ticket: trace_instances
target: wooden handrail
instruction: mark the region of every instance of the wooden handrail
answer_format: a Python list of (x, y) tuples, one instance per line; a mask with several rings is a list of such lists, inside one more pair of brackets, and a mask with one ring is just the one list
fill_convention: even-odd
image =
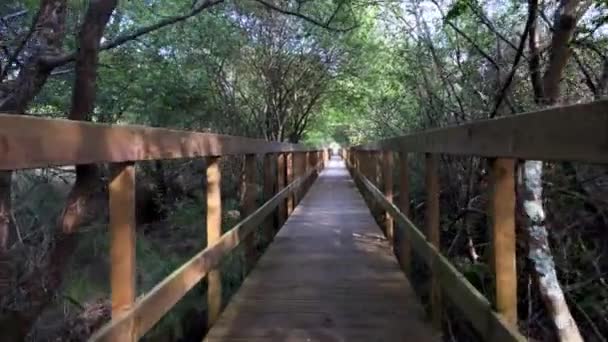
[(371, 195), (373, 199), (389, 213), (396, 222), (395, 229), (404, 229), (409, 239), (409, 243), (415, 253), (419, 255), (428, 267), (434, 269), (442, 289), (462, 312), (468, 320), (482, 337), (485, 341), (526, 341), (525, 337), (519, 333), (514, 325), (509, 323), (502, 315), (493, 311), (491, 303), (443, 256), (439, 250), (394, 204), (390, 202), (380, 190), (376, 188), (372, 182), (363, 175), (357, 169), (351, 168), (358, 182), (363, 185), (363, 189)]
[(608, 99), (589, 103), (557, 107), (539, 111), (492, 119), (473, 122), (456, 126), (431, 130), (383, 140), (376, 142), (352, 147), (351, 149), (368, 151), (389, 150), (396, 152), (439, 153), (488, 157), (501, 157), (534, 160), (565, 160), (598, 163), (608, 163)]
[[(204, 276), (208, 275), (208, 321), (211, 325), (221, 311), (221, 274), (216, 268), (222, 258), (237, 246), (274, 212), (276, 225), (270, 232), (274, 234), (289, 215), (287, 199), (305, 192), (324, 165), (326, 158), (317, 161), (316, 165), (305, 173), (300, 172), (294, 180), (293, 163), (286, 165), (285, 160), (306, 157), (319, 153), (319, 149), (301, 145), (224, 135), (139, 126), (112, 125), (29, 116), (0, 114), (0, 170), (11, 170), (97, 163), (108, 163), (112, 170), (108, 190), (109, 194), (112, 320), (90, 338), (94, 340), (119, 341), (134, 341), (148, 331)], [(137, 302), (135, 246), (136, 242), (135, 201), (135, 162), (139, 161), (207, 157), (207, 247), (158, 284)], [(220, 158), (227, 155), (245, 155), (248, 167), (246, 190), (249, 197), (248, 216), (227, 233), (221, 236)], [(256, 155), (264, 155), (264, 181), (266, 202), (256, 210), (254, 198)], [(276, 155), (277, 170), (274, 176), (271, 165)], [(278, 192), (273, 196), (274, 187), (275, 182)]]
[(132, 326), (131, 338), (136, 339), (141, 337), (148, 331), (195, 285), (210, 271), (218, 266), (221, 260), (233, 250), (265, 220), (287, 197), (300, 189), (309, 179), (315, 175), (318, 169), (312, 169), (305, 175), (296, 179), (255, 211), (223, 235), (216, 243), (200, 252), (168, 276), (134, 304), (132, 308), (119, 317), (112, 320), (91, 336), (90, 341), (116, 341), (114, 333), (126, 328)]
[(129, 125), (114, 125), (19, 115), (0, 114), (0, 170), (12, 170), (56, 166), (98, 163), (105, 162), (120, 162), (232, 155), (316, 151), (316, 148), (308, 148), (302, 145), (225, 135)]
[[(440, 288), (466, 317), (485, 340), (523, 340), (522, 336), (517, 331), (517, 289), (515, 219), (515, 173), (516, 159), (589, 162), (594, 163), (608, 163), (608, 99), (590, 103), (550, 108), (544, 110), (431, 130), (352, 147), (344, 152), (346, 162), (361, 188), (373, 198), (370, 207), (378, 205), (398, 223), (406, 238), (400, 242), (401, 261), (405, 272), (409, 273), (410, 249), (418, 253), (429, 267), (431, 276), (431, 315), (436, 326), (440, 323), (442, 309)], [(491, 167), (489, 212), (492, 234), (492, 254), (490, 262), (495, 275), (494, 286), (495, 298), (494, 306), (497, 311), (493, 311), (491, 303), (485, 298), (441, 255), (439, 243), (439, 190), (437, 168), (437, 162), (439, 154), (471, 155), (489, 158)], [(427, 192), (426, 235), (420, 232), (408, 219), (408, 153), (424, 153)], [(398, 153), (400, 160), (401, 208), (406, 214), (393, 205), (390, 189), (378, 190), (373, 183), (381, 184), (376, 177), (376, 164), (370, 156), (382, 156), (392, 158), (392, 153)], [(392, 168), (383, 172), (384, 184), (392, 185)]]

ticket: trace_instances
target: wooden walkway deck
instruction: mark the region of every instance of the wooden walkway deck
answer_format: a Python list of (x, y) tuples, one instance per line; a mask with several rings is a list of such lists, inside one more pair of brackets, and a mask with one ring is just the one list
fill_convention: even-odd
[(341, 161), (332, 160), (288, 220), (206, 337), (206, 341), (400, 341), (410, 340), (418, 342), (435, 340), (422, 308), (370, 212)]

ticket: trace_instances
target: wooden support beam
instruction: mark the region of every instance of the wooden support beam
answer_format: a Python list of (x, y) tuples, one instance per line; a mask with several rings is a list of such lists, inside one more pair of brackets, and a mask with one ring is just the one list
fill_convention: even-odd
[[(286, 184), (287, 162), (286, 164), (287, 154), (285, 153), (279, 153), (277, 156), (277, 193), (281, 192), (285, 188)], [(288, 215), (287, 210), (287, 201), (282, 201), (279, 205), (277, 211), (278, 220), (278, 224), (276, 229), (277, 233), (283, 225), (287, 219)]]
[[(245, 154), (245, 193), (243, 207), (243, 217), (248, 216), (255, 211), (256, 207), (256, 154)], [(243, 275), (246, 276), (251, 270), (257, 259), (257, 235), (254, 230), (254, 233), (249, 235), (244, 242), (244, 264)]]
[(517, 327), (507, 322), (503, 315), (493, 311), (491, 305), (484, 295), (480, 292), (451, 264), (428, 239), (394, 204), (388, 202), (382, 192), (372, 185), (370, 180), (364, 178), (362, 174), (357, 172), (355, 177), (361, 185), (361, 189), (367, 193), (394, 217), (400, 229), (406, 229), (411, 242), (412, 249), (428, 267), (435, 269), (435, 273), (439, 278), (446, 295), (459, 310), (463, 316), (481, 336), (482, 340), (487, 341), (523, 342), (528, 340), (518, 332)]
[(516, 257), (515, 214), (516, 197), (515, 192), (515, 160), (499, 158), (492, 161), (491, 186), (492, 191), (490, 205), (492, 232), (492, 261), (495, 274), (495, 301), (496, 310), (503, 315), (513, 325), (517, 325), (517, 290)]
[[(407, 218), (411, 219), (410, 214), (409, 178), (408, 153), (402, 151), (399, 155), (399, 201), (398, 206), (400, 210)], [(409, 277), (411, 270), (411, 238), (408, 234), (408, 230), (402, 230), (402, 235), (400, 236), (399, 247), (399, 259), (405, 274)]]
[[(135, 204), (135, 167), (133, 163), (117, 163), (112, 165), (112, 175), (109, 185), (109, 211), (111, 271), (110, 280), (111, 284), (112, 320), (118, 319), (133, 306), (137, 295), (136, 284), (136, 227)], [(112, 339), (119, 342), (134, 341), (134, 321), (130, 322), (114, 332)]]
[(9, 170), (67, 165), (88, 164), (104, 162), (122, 162), (146, 160), (193, 158), (213, 156), (236, 155), (255, 153), (306, 151), (311, 150), (303, 145), (224, 135), (139, 126), (114, 125), (68, 120), (42, 118), (29, 115), (12, 115), (0, 114), (0, 170)]
[[(393, 203), (393, 155), (391, 151), (382, 151), (382, 170), (383, 176), (384, 194), (387, 200), (391, 203)], [(394, 244), (394, 223), (391, 215), (386, 211), (384, 211), (385, 227), (386, 234), (388, 241), (392, 244)]]
[[(426, 236), (429, 242), (440, 251), (440, 228), (439, 197), (440, 191), (438, 169), (438, 155), (427, 153), (425, 157), (426, 191), (427, 192), (426, 205)], [(430, 296), (432, 325), (440, 331), (442, 324), (441, 289), (439, 279), (435, 265), (431, 263), (431, 294)]]
[[(304, 152), (303, 155), (304, 160), (303, 161), (303, 174), (307, 174), (308, 172), (311, 168), (311, 163), (312, 153), (310, 152)], [(312, 183), (312, 178), (308, 180), (303, 189), (302, 198), (304, 197)]]
[[(222, 231), (221, 227), (222, 223), (221, 190), (220, 186), (221, 182), (220, 157), (208, 157), (207, 162), (206, 176), (207, 178), (207, 208), (206, 212), (207, 216), (207, 246), (208, 248), (221, 239)], [(208, 272), (207, 308), (208, 312), (207, 323), (207, 327), (211, 327), (219, 316), (222, 306), (222, 295), (221, 274), (219, 269)]]
[[(275, 160), (278, 155), (269, 153), (264, 155), (263, 165), (264, 173), (263, 196), (263, 201), (266, 202), (270, 200), (275, 194), (277, 187), (277, 176), (275, 170), (277, 164)], [(267, 218), (265, 224), (264, 233), (266, 241), (271, 241), (278, 228), (278, 215), (272, 215)]]
[[(286, 154), (286, 181), (287, 185), (292, 183), (294, 179), (294, 155), (293, 151)], [(291, 193), (287, 199), (287, 219), (291, 214), (295, 207), (295, 194)]]

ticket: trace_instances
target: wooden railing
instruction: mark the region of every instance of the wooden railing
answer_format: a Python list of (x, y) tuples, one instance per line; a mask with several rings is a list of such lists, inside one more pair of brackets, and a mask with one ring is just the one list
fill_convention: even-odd
[[(485, 341), (515, 341), (526, 340), (517, 329), (517, 294), (515, 216), (516, 201), (515, 168), (517, 159), (608, 163), (608, 100), (593, 103), (548, 109), (542, 111), (471, 123), (388, 139), (343, 150), (343, 155), (360, 188), (375, 204), (381, 207), (386, 216), (385, 230), (388, 239), (395, 243), (405, 271), (409, 273), (412, 251), (418, 255), (431, 271), (430, 307), (433, 325), (441, 328), (442, 294), (463, 314)], [(439, 192), (438, 162), (440, 154), (467, 155), (488, 158), (491, 166), (491, 198), (488, 210), (491, 223), (491, 268), (495, 274), (494, 303), (490, 303), (442, 254), (440, 249)], [(423, 153), (425, 157), (426, 200), (425, 205), (425, 234), (409, 220), (408, 158), (411, 153)], [(399, 158), (399, 204), (393, 204), (393, 153)], [(377, 173), (378, 165), (382, 170), (384, 189), (378, 190)], [(393, 229), (399, 229), (400, 236), (406, 237), (395, 242)]]
[[(111, 165), (112, 175), (109, 181), (109, 221), (110, 239), (112, 320), (90, 338), (94, 341), (133, 341), (143, 336), (195, 285), (206, 276), (208, 281), (208, 326), (214, 323), (222, 308), (221, 278), (217, 267), (222, 259), (243, 242), (249, 263), (254, 262), (252, 234), (262, 222), (275, 215), (273, 234), (280, 228), (323, 167), (329, 155), (327, 150), (310, 149), (301, 145), (275, 142), (231, 136), (136, 126), (117, 126), (62, 120), (0, 114), (0, 170), (11, 170), (80, 164), (107, 163)], [(177, 269), (137, 301), (135, 249), (136, 240), (135, 203), (135, 162), (148, 160), (195, 158), (207, 157), (206, 181), (207, 247)], [(246, 218), (222, 235), (221, 223), (222, 217), (220, 187), (220, 157), (228, 155), (245, 155), (246, 180), (245, 203)], [(264, 169), (263, 192), (265, 203), (256, 210), (254, 190), (256, 159), (258, 155), (263, 156)]]

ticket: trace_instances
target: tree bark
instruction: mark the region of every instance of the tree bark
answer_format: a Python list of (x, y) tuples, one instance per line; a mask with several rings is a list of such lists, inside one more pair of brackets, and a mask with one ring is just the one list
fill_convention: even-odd
[[(31, 56), (23, 63), (16, 80), (4, 80), (0, 86), (0, 112), (18, 114), (24, 113), (28, 105), (39, 92), (53, 69), (48, 68), (41, 62), (43, 58), (59, 54), (65, 37), (66, 5), (66, 0), (41, 0), (40, 7), (32, 25), (35, 29), (32, 33), (30, 39), (33, 43), (29, 55)], [(12, 214), (11, 189), (12, 171), (0, 171), (0, 254), (6, 251), (12, 224), (11, 220)]]
[[(560, 341), (583, 341), (576, 323), (570, 311), (556, 273), (553, 257), (549, 243), (547, 225), (545, 221), (546, 216), (543, 204), (543, 162), (528, 160), (523, 163), (523, 182), (522, 201), (528, 244), (528, 257), (532, 264), (542, 298), (555, 326), (557, 335)], [(535, 24), (531, 28), (529, 44), (531, 55), (529, 64), (535, 102), (549, 106), (557, 103), (560, 95), (560, 83), (570, 55), (569, 44), (576, 25), (576, 10), (579, 0), (562, 0), (556, 12), (556, 24), (552, 39), (549, 64), (540, 84), (540, 71)], [(530, 6), (530, 10), (535, 10), (536, 6)]]
[[(85, 121), (90, 121), (95, 103), (98, 60), (101, 40), (108, 21), (117, 4), (117, 0), (91, 0), (78, 39), (79, 45), (77, 53), (75, 70), (76, 74), (72, 95), (72, 106), (67, 119)], [(65, 233), (73, 233), (86, 219), (89, 213), (91, 196), (95, 191), (98, 175), (96, 165), (77, 165), (76, 170), (76, 181), (68, 197), (66, 205), (60, 219), (61, 230)], [(86, 137), (82, 137), (83, 143), (86, 143)]]

